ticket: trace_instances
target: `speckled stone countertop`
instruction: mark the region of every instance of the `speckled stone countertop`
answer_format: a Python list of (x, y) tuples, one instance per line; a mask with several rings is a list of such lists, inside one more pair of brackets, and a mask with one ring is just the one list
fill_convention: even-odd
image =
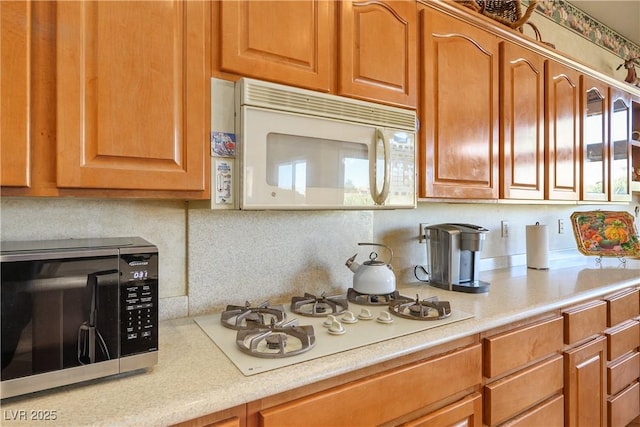
[[(99, 380), (1, 401), (2, 425), (119, 426), (153, 426), (166, 425), (194, 418), (365, 367), (509, 323), (612, 293), (640, 283), (640, 261), (630, 260), (625, 268), (618, 268), (615, 260), (606, 260), (600, 269), (591, 258), (585, 258), (578, 265), (553, 267), (547, 272), (518, 267), (481, 273), (481, 279), (492, 284), (487, 294), (464, 294), (440, 290), (421, 283), (404, 284), (398, 287), (402, 294), (418, 294), (422, 297), (437, 295), (440, 299), (451, 301), (452, 306), (474, 314), (474, 318), (420, 332), (245, 378), (190, 317), (161, 322), (159, 362), (151, 371)], [(38, 421), (31, 416), (48, 412), (55, 415), (55, 420)]]

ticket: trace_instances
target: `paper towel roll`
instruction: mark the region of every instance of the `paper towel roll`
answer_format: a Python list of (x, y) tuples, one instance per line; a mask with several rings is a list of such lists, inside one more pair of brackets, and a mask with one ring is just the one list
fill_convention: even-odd
[(537, 225), (526, 225), (526, 243), (527, 265), (528, 268), (537, 269), (549, 269), (548, 238), (548, 229), (546, 225)]

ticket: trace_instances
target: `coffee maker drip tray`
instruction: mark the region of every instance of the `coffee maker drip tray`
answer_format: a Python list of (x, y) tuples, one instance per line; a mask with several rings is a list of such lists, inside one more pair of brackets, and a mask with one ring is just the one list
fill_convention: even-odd
[(478, 280), (478, 281), (456, 284), (448, 284), (438, 283), (431, 281), (428, 283), (432, 286), (442, 289), (467, 293), (483, 293), (488, 292), (490, 284), (486, 282)]

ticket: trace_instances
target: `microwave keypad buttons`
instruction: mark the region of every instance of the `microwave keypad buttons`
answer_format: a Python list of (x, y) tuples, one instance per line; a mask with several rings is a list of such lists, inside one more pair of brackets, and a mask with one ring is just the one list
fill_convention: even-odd
[(127, 286), (126, 311), (127, 309), (126, 326), (127, 340), (133, 340), (141, 338), (148, 338), (152, 336), (153, 322), (152, 308), (153, 306), (153, 298), (150, 286), (146, 285), (138, 286)]

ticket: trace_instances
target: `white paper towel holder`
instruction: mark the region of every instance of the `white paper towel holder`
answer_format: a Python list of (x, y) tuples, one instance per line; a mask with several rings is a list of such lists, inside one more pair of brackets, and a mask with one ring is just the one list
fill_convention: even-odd
[(534, 226), (527, 226), (526, 238), (527, 258), (527, 266), (529, 269), (540, 270), (549, 270), (548, 241), (548, 232), (546, 224), (542, 227), (538, 221)]

